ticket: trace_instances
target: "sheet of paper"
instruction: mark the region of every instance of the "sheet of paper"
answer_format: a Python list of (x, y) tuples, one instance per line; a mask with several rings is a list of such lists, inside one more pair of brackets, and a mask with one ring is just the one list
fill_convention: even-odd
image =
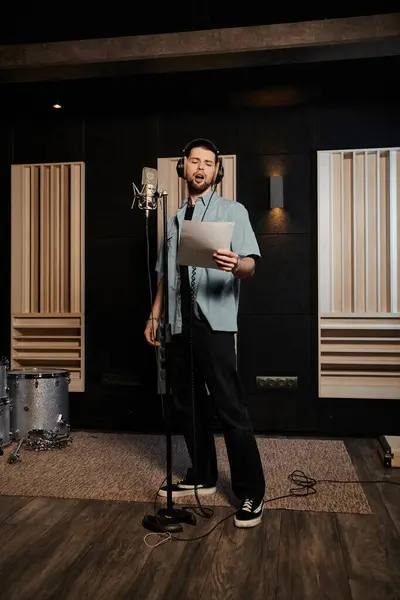
[(213, 253), (219, 249), (230, 249), (234, 225), (234, 222), (214, 222), (188, 221), (184, 220), (182, 227), (177, 262), (182, 265), (194, 266), (219, 269), (213, 259)]

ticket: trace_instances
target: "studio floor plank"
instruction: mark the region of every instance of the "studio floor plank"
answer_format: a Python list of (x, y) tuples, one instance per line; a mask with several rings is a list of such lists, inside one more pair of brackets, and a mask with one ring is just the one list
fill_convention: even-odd
[[(27, 547), (22, 547), (14, 559), (6, 561), (1, 571), (1, 592), (6, 600), (27, 600), (36, 597), (42, 600), (47, 600), (60, 585), (71, 563), (79, 559), (90, 547), (94, 541), (110, 524), (115, 508), (111, 503), (101, 503), (93, 501), (79, 503), (66, 512), (65, 516)], [(18, 528), (23, 532), (27, 526), (22, 524), (18, 525), (12, 524), (8, 526)]]
[[(363, 486), (373, 514), (368, 515), (340, 514), (336, 515), (350, 579), (375, 582), (397, 583), (400, 587), (400, 538), (394, 522), (377, 485), (368, 483)], [(359, 476), (362, 481), (376, 480), (379, 473), (369, 466), (372, 457), (368, 458), (363, 442), (357, 440), (347, 444)]]
[(33, 500), (31, 498), (20, 497), (12, 496), (0, 496), (0, 523), (8, 519), (24, 506)]
[(295, 600), (308, 600), (312, 598), (336, 600), (351, 600), (351, 595), (341, 543), (335, 520), (335, 515), (327, 513), (317, 513), (294, 511), (289, 511), (282, 516), (279, 558), (278, 586), (276, 600), (285, 600), (293, 598)]
[(59, 585), (50, 596), (51, 600), (119, 600), (130, 590), (152, 551), (143, 541), (147, 531), (140, 527), (141, 522), (144, 514), (151, 509), (150, 505), (144, 504), (135, 504), (121, 503), (116, 505), (109, 526), (97, 536), (86, 552), (71, 563)]

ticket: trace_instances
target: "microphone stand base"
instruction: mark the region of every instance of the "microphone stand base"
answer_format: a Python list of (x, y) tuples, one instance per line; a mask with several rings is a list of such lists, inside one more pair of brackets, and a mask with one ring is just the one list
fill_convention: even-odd
[(192, 525), (196, 525), (196, 518), (192, 513), (184, 509), (172, 509), (172, 511), (167, 509), (160, 509), (156, 515), (146, 515), (143, 519), (142, 526), (150, 531), (164, 533), (164, 532), (175, 533), (184, 531), (181, 524), (184, 523)]

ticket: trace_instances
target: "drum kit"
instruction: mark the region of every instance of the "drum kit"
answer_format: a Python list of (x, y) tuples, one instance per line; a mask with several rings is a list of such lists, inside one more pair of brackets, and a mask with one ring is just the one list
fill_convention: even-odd
[(69, 419), (69, 391), (70, 375), (67, 370), (39, 369), (40, 368), (10, 370), (8, 360), (4, 357), (0, 357), (0, 455), (4, 455), (4, 449), (16, 443), (14, 451), (8, 454), (7, 462), (11, 464), (20, 461), (20, 451), (22, 447), (31, 450), (39, 451), (65, 447), (71, 441)]

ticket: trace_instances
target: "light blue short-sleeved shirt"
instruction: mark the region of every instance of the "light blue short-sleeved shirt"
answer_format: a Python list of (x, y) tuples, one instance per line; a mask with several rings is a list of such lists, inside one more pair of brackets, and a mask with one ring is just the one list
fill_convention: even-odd
[[(237, 318), (239, 302), (240, 280), (231, 273), (216, 269), (196, 267), (194, 293), (195, 299), (197, 304), (213, 330), (237, 332)], [(233, 235), (230, 249), (242, 257), (251, 256), (260, 257), (260, 249), (250, 222), (247, 209), (240, 203), (222, 197), (211, 191), (201, 197), (197, 198), (193, 213), (192, 220), (201, 220), (204, 214), (204, 221), (222, 221), (234, 223)], [(177, 260), (181, 232), (188, 200), (187, 199), (177, 213), (168, 219), (167, 232), (169, 321), (172, 335), (180, 333), (182, 329), (182, 322), (180, 288), (180, 270)], [(156, 271), (163, 274), (163, 245), (162, 243), (157, 257)], [(192, 278), (193, 268), (188, 266), (190, 282)]]

